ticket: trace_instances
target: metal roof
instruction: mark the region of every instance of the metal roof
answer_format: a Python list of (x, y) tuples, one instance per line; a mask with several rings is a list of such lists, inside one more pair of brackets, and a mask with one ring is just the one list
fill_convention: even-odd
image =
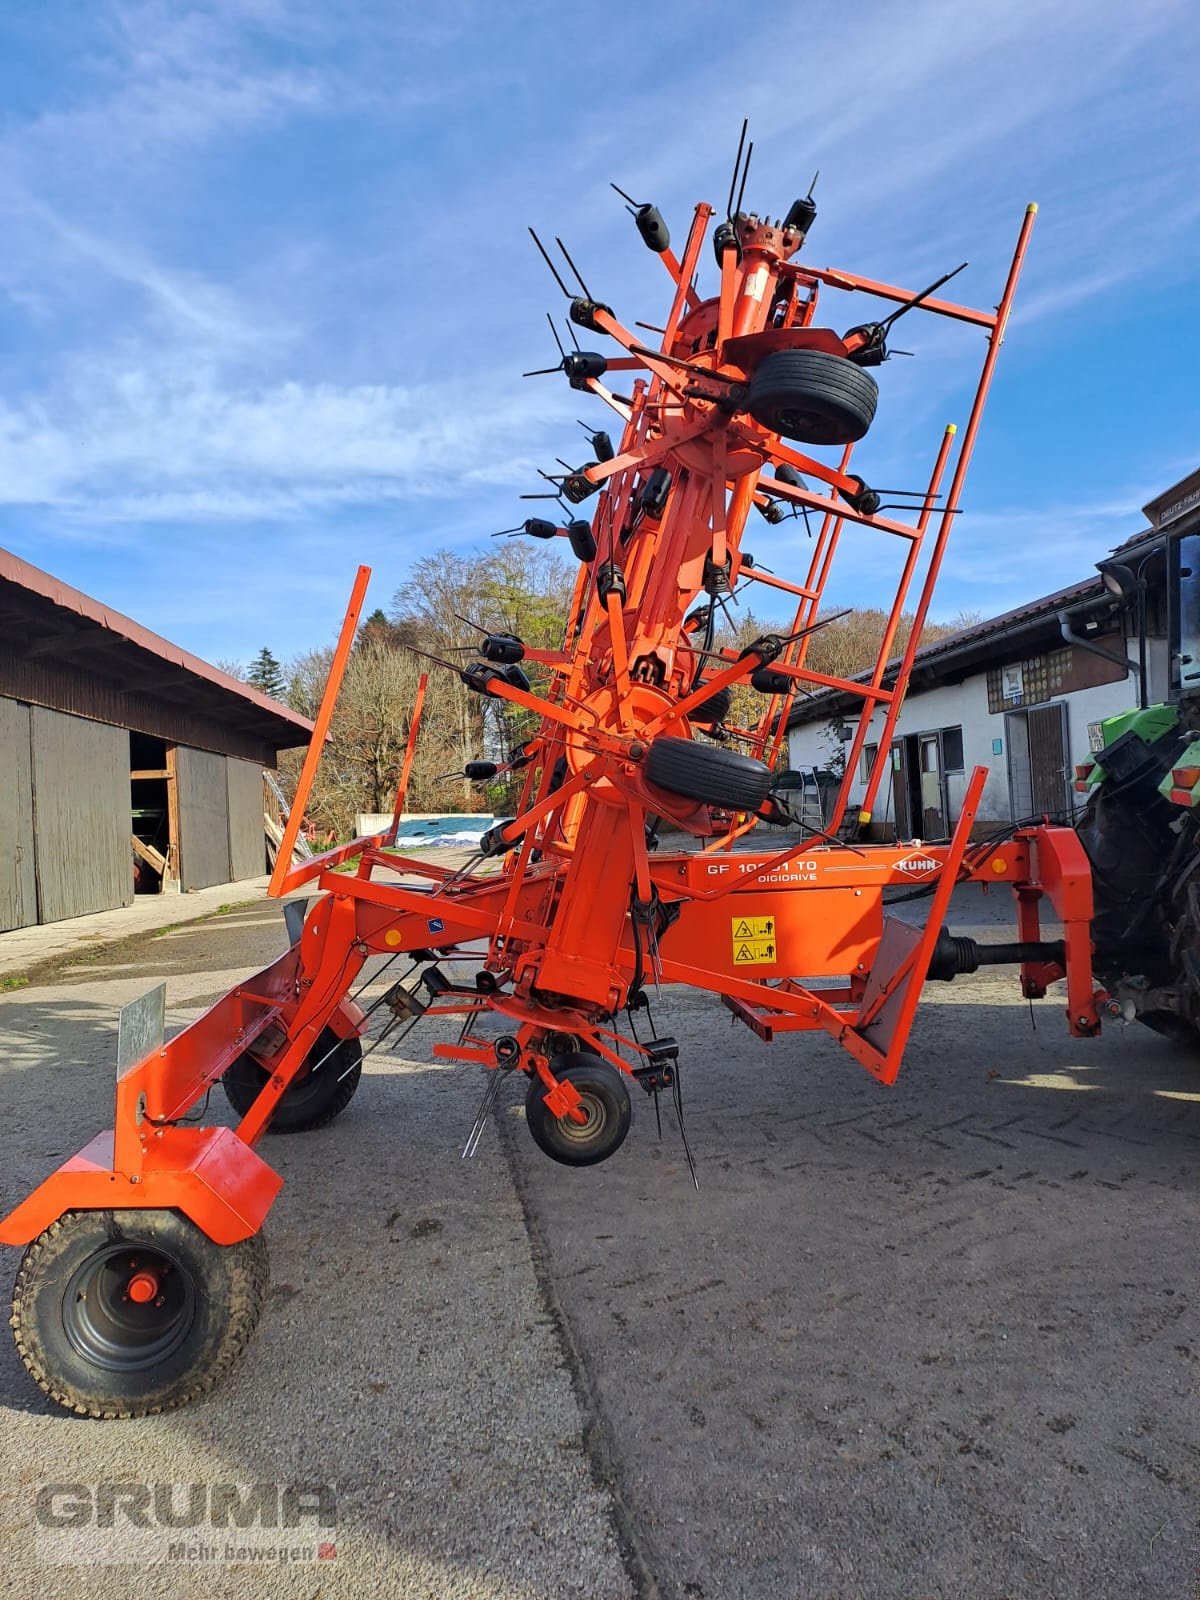
[[(955, 662), (955, 677), (1011, 657), (1011, 649), (1001, 650), (997, 647), (1045, 630), (1046, 623), (1055, 622), (1059, 611), (1109, 597), (1099, 574), (1093, 576), (918, 648), (914, 655), (912, 688), (917, 691), (939, 677), (939, 668)], [(788, 721), (789, 727), (827, 717), (842, 704), (860, 703), (837, 689), (824, 689), (794, 706)], [(894, 682), (901, 659), (896, 656), (888, 663), (884, 683)], [(871, 668), (854, 675), (853, 682), (868, 680)], [(918, 674), (926, 679), (925, 685), (917, 684)]]
[(254, 732), (278, 749), (307, 744), (313, 723), (285, 705), (234, 678), (95, 599), (75, 589), (6, 550), (0, 549), (0, 647), (30, 658), (64, 659), (110, 678), (117, 676), (132, 689), (164, 696), (214, 720), (236, 715), (237, 727)]
[[(1060, 611), (1108, 597), (1098, 573), (1079, 582), (919, 648), (914, 655), (912, 688), (917, 691), (938, 681), (941, 670), (954, 665), (954, 672), (945, 671), (945, 678), (959, 678), (986, 665), (999, 665), (1012, 658), (1011, 648), (1000, 652), (998, 646), (1046, 634)], [(1112, 555), (1124, 558), (1145, 546), (1163, 542), (1165, 528), (1200, 520), (1200, 467), (1142, 507), (1149, 524), (1115, 547)], [(830, 716), (845, 706), (861, 704), (858, 698), (833, 689), (825, 689), (806, 697), (793, 708), (788, 720), (788, 727)], [(895, 681), (900, 659), (895, 657), (888, 665), (884, 684)], [(852, 681), (863, 682), (870, 676), (870, 669), (856, 675)]]

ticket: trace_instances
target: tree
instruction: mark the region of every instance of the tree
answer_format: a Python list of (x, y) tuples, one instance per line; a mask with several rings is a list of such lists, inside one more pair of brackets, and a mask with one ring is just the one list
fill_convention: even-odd
[[(513, 541), (483, 556), (469, 557), (441, 551), (416, 563), (404, 588), (395, 594), (391, 620), (396, 641), (454, 661), (470, 661), (462, 646), (477, 643), (485, 632), (513, 633), (530, 648), (562, 648), (573, 578), (565, 564), (543, 549)], [(459, 767), (475, 757), (505, 762), (537, 727), (538, 716), (499, 698), (479, 696), (448, 671), (432, 668), (431, 689), (455, 728)], [(525, 661), (523, 665), (535, 690), (545, 690), (550, 674), (543, 668)], [(505, 805), (516, 796), (519, 780), (490, 791), (493, 804)], [(464, 809), (473, 809), (480, 803), (475, 789), (464, 781), (460, 799)]]
[[(531, 650), (562, 648), (576, 571), (541, 547), (514, 540), (481, 556), (439, 551), (416, 562), (387, 615), (377, 608), (359, 628), (308, 807), (308, 820), (349, 838), (357, 812), (390, 812), (406, 748), (421, 672), (431, 674), (406, 802), (409, 811), (511, 809), (519, 794), (525, 774), (499, 779), (485, 791), (460, 776), (466, 763), (477, 758), (505, 763), (539, 726), (538, 714), (503, 699), (471, 692), (454, 671), (427, 664), (416, 651), (459, 665), (470, 662), (485, 633), (513, 633)], [(810, 635), (805, 664), (820, 672), (846, 679), (875, 665), (888, 616), (878, 609), (855, 609)], [(264, 665), (278, 673), (276, 693), (303, 716), (316, 717), (334, 653), (327, 647), (299, 654), (283, 673), (265, 649), (251, 667), (251, 682)], [(715, 634), (714, 647), (741, 649), (765, 633), (788, 634), (791, 622), (736, 610)], [(728, 722), (734, 728), (756, 728), (771, 701), (747, 684), (737, 686)], [(544, 691), (552, 678), (549, 670), (525, 658), (521, 664), (536, 692)], [(914, 619), (902, 617), (888, 653), (894, 657), (903, 649)], [(927, 641), (956, 631), (956, 625), (930, 624), (921, 635)], [(291, 752), (281, 763), (285, 774), (298, 774), (301, 753)], [(831, 749), (834, 764), (846, 757), (840, 738)], [(711, 678), (721, 667), (709, 660), (702, 676)]]
[[(306, 808), (306, 816), (323, 833), (332, 830), (341, 838), (351, 837), (358, 813), (390, 813), (409, 736), (420, 675), (425, 665), (409, 652), (376, 640), (357, 644), (348, 662), (326, 744)], [(426, 698), (407, 803), (409, 810), (437, 811), (447, 808), (449, 785), (438, 782), (441, 773), (462, 768), (464, 760), (451, 709), (432, 687)], [(288, 664), (287, 702), (304, 716), (316, 716), (332, 661), (332, 648), (306, 652)], [(305, 752), (292, 750), (281, 755), (281, 769), (294, 786)], [(472, 789), (470, 799), (476, 809), (480, 802)]]
[(360, 625), (356, 641), (356, 648), (360, 648), (373, 644), (390, 645), (396, 643), (395, 631), (383, 609), (377, 607)]
[[(307, 818), (321, 829), (350, 837), (357, 812), (390, 812), (405, 753), (420, 676), (427, 669), (430, 675), (407, 798), (409, 811), (477, 810), (510, 806), (523, 779), (521, 773), (485, 791), (458, 776), (468, 761), (481, 758), (504, 762), (539, 724), (537, 714), (468, 690), (455, 673), (425, 663), (415, 650), (465, 665), (486, 631), (514, 633), (531, 648), (561, 648), (573, 577), (565, 565), (539, 550), (511, 545), (485, 556), (465, 557), (442, 550), (415, 563), (405, 588), (396, 594), (391, 618), (376, 610), (361, 626), (346, 669), (329, 736), (307, 806)], [(334, 651), (321, 647), (290, 660), (280, 692), (297, 712), (315, 718), (327, 681)], [(550, 672), (526, 660), (523, 665), (535, 687), (546, 688)], [(303, 752), (284, 755), (280, 767), (295, 781)]]
[(283, 672), (279, 662), (265, 645), (251, 663), (246, 674), (246, 681), (261, 692), (277, 699), (283, 696), (285, 688)]

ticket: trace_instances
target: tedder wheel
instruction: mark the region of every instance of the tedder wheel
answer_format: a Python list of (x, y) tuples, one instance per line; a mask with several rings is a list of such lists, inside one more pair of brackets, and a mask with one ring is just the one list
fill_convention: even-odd
[(731, 688), (725, 687), (710, 696), (688, 714), (689, 720), (702, 725), (714, 725), (723, 722), (733, 706), (733, 694)]
[(817, 350), (779, 350), (764, 357), (751, 377), (746, 408), (756, 421), (785, 438), (816, 445), (842, 445), (856, 441), (867, 433), (875, 414), (879, 389), (870, 374), (845, 357)]
[(231, 1246), (219, 1246), (180, 1213), (165, 1210), (68, 1211), (28, 1245), (16, 1278), (11, 1319), (19, 1355), (36, 1383), (52, 1399), (70, 1411), (95, 1418), (135, 1417), (175, 1409), (213, 1388), (233, 1365), (257, 1327), (268, 1282), (267, 1248), (261, 1233)]
[(586, 1166), (601, 1163), (617, 1151), (627, 1135), (631, 1119), (631, 1102), (624, 1075), (599, 1057), (588, 1052), (575, 1052), (556, 1057), (551, 1064), (557, 1079), (570, 1081), (580, 1094), (585, 1121), (579, 1124), (570, 1117), (555, 1117), (545, 1104), (545, 1084), (534, 1074), (527, 1091), (526, 1116), (533, 1139), (546, 1154), (559, 1163), (571, 1166)]
[(706, 804), (730, 810), (756, 810), (763, 802), (772, 786), (772, 773), (766, 765), (752, 758), (712, 745), (675, 737), (658, 737), (649, 745), (644, 764), (644, 775), (647, 781), (666, 791)]
[[(362, 1047), (357, 1037), (342, 1039), (328, 1027), (319, 1036), (297, 1078), (285, 1090), (267, 1126), (267, 1133), (288, 1133), (308, 1131), (328, 1125), (345, 1109), (355, 1092), (361, 1076)], [(271, 1074), (250, 1053), (244, 1053), (232, 1063), (221, 1079), (227, 1098), (240, 1117), (245, 1115)], [(309, 1070), (309, 1063), (316, 1063), (315, 1070)]]

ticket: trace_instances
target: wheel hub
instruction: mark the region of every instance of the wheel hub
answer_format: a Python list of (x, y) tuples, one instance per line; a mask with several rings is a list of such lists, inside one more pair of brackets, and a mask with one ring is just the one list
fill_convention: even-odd
[(126, 1292), (130, 1300), (142, 1304), (155, 1299), (159, 1291), (159, 1279), (155, 1273), (143, 1270), (135, 1273), (129, 1280)]
[(608, 1120), (607, 1110), (601, 1099), (585, 1091), (580, 1094), (579, 1104), (575, 1109), (576, 1116), (567, 1115), (559, 1119), (559, 1128), (564, 1136), (573, 1142), (584, 1143), (597, 1139), (602, 1136)]
[(151, 1367), (169, 1358), (185, 1340), (196, 1314), (196, 1292), (191, 1274), (169, 1255), (152, 1248), (132, 1248), (125, 1242), (97, 1251), (79, 1266), (68, 1283), (63, 1300), (63, 1327), (71, 1344), (83, 1358), (109, 1371), (130, 1371)]

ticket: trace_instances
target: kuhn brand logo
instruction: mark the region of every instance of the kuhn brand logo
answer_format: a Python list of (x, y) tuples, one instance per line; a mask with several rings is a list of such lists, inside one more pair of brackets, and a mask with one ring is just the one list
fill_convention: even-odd
[(941, 864), (938, 860), (924, 855), (912, 854), (895, 863), (895, 870), (913, 878), (923, 878), (939, 871)]

